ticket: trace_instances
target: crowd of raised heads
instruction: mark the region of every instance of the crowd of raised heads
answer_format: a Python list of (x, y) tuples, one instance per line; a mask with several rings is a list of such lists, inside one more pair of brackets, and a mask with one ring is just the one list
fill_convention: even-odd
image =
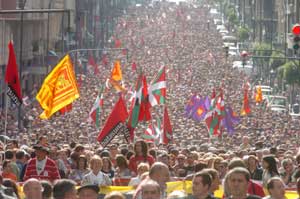
[[(215, 29), (212, 19), (208, 12), (209, 8), (201, 5), (172, 4), (162, 2), (151, 6), (130, 7), (125, 16), (120, 16), (115, 32), (125, 48), (129, 49), (128, 57), (114, 52), (108, 53), (112, 62), (117, 59), (121, 60), (124, 84), (129, 90), (138, 74), (131, 66), (134, 62), (137, 68), (142, 68), (149, 80), (155, 75), (162, 64), (167, 66), (167, 105), (173, 130), (173, 139), (168, 145), (160, 144), (142, 139), (148, 124), (140, 123), (135, 130), (135, 140), (128, 144), (121, 135), (116, 136), (106, 147), (100, 146), (96, 139), (100, 130), (95, 128), (95, 124), (87, 122), (88, 114), (98, 94), (99, 86), (105, 83), (112, 69), (110, 64), (104, 65), (99, 57), (95, 57), (101, 73), (96, 76), (90, 67), (83, 77), (80, 87), (80, 98), (72, 104), (72, 111), (63, 115), (56, 114), (50, 120), (41, 120), (38, 116), (43, 111), (35, 99), (37, 89), (27, 94), (31, 102), (22, 108), (22, 115), (24, 120), (22, 132), (18, 130), (16, 110), (10, 107), (7, 118), (3, 109), (1, 113), (1, 129), (4, 129), (4, 120), (8, 121), (6, 135), (2, 137), (0, 146), (1, 154), (2, 177), (0, 191), (0, 198), (18, 198), (35, 199), (48, 198), (61, 199), (68, 198), (91, 199), (101, 198), (110, 199), (139, 198), (143, 199), (182, 198), (194, 198), (198, 199), (219, 197), (239, 199), (253, 199), (265, 197), (283, 199), (287, 188), (299, 191), (300, 164), (299, 141), (299, 121), (295, 121), (287, 115), (279, 115), (267, 109), (263, 109), (250, 100), (251, 114), (242, 117), (239, 125), (235, 126), (235, 131), (231, 134), (225, 131), (220, 136), (210, 137), (203, 122), (199, 123), (183, 116), (185, 106), (194, 93), (211, 96), (212, 88), (223, 84), (224, 102), (230, 105), (237, 113), (242, 108), (242, 87), (245, 80), (251, 83), (255, 80), (232, 68), (221, 47), (221, 37)], [(119, 95), (113, 88), (104, 93), (104, 103), (101, 116), (102, 127)], [(167, 183), (182, 180), (192, 181), (192, 189), (189, 193), (184, 190), (176, 190), (167, 194)], [(105, 186), (132, 186), (132, 190), (125, 193), (117, 191), (107, 193), (103, 191)], [(152, 108), (152, 116), (162, 115), (162, 106), (157, 106)], [(221, 184), (223, 188), (223, 196), (215, 195)], [(124, 98), (129, 101), (131, 94), (128, 90)], [(206, 25), (210, 20), (210, 26)]]

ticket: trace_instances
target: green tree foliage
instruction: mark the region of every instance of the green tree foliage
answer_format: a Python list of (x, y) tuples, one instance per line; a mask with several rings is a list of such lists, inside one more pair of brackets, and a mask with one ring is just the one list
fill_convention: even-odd
[(247, 40), (248, 40), (250, 35), (249, 34), (250, 30), (246, 27), (239, 27), (238, 30), (238, 36), (239, 40), (243, 42)]
[[(285, 59), (282, 58), (284, 58), (284, 55), (281, 53), (274, 51), (273, 52), (271, 56), (270, 61), (269, 63), (272, 69), (276, 69), (281, 66), (285, 64)], [(280, 57), (283, 59), (274, 58), (275, 57)]]
[(295, 83), (300, 85), (300, 72), (299, 61), (292, 61), (288, 62), (282, 66), (284, 69), (283, 76), (287, 83), (291, 85), (295, 84)]

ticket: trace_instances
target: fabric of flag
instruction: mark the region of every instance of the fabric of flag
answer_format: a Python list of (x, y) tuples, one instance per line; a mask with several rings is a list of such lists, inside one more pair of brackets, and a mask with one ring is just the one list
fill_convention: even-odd
[(90, 54), (88, 61), (88, 66), (90, 66), (94, 68), (94, 73), (95, 75), (99, 74), (99, 70), (97, 65), (95, 61), (93, 56), (91, 55)]
[(261, 86), (258, 86), (256, 90), (255, 101), (257, 103), (262, 103), (263, 98), (262, 93)]
[(146, 77), (147, 76), (143, 75), (142, 93), (141, 97), (140, 106), (140, 111), (138, 121), (147, 121), (151, 120), (151, 113), (150, 111), (151, 105), (149, 101), (148, 87), (147, 84)]
[(195, 105), (197, 104), (198, 98), (196, 94), (194, 94), (190, 99), (188, 103), (185, 107), (184, 116), (188, 118), (190, 118), (192, 114), (192, 111)]
[(72, 103), (71, 103), (67, 105), (66, 106), (59, 110), (62, 115), (66, 114), (66, 113), (71, 111), (72, 109)]
[(164, 104), (166, 100), (166, 75), (165, 66), (163, 66), (159, 69), (158, 73), (153, 80), (149, 88), (149, 99), (151, 106), (154, 106), (158, 104)]
[(203, 98), (199, 98), (196, 103), (192, 110), (192, 114), (191, 117), (194, 121), (199, 122), (203, 120), (206, 114), (206, 108), (205, 110), (204, 100)]
[(40, 116), (41, 119), (47, 119), (51, 117), (55, 113), (62, 108), (71, 103), (76, 99), (79, 98), (79, 93), (73, 69), (73, 65), (70, 56), (66, 55), (54, 68), (48, 75), (45, 79), (41, 87), (41, 88), (36, 97), (37, 100), (40, 104), (44, 111)]
[(221, 126), (225, 127), (227, 130), (229, 135), (232, 135), (234, 132), (234, 125), (239, 123), (240, 120), (235, 114), (230, 106), (226, 106), (225, 109), (225, 116), (222, 121), (221, 124)]
[(132, 71), (135, 71), (137, 69), (137, 65), (134, 61), (132, 64)]
[(121, 84), (122, 76), (121, 65), (119, 60), (117, 60), (116, 62), (115, 60), (113, 71), (112, 69), (111, 75), (111, 79), (110, 77), (109, 81), (113, 87), (118, 91), (116, 92), (122, 92), (126, 90)]
[(95, 101), (91, 110), (89, 114), (89, 118), (88, 121), (93, 121), (95, 124), (98, 130), (99, 127), (100, 129), (100, 113), (102, 109), (103, 105), (103, 92), (104, 88), (105, 87), (101, 86), (100, 92)]
[(144, 134), (141, 135), (142, 138), (147, 142), (151, 142), (157, 144), (159, 143), (160, 134), (159, 130), (157, 126), (153, 124), (149, 124), (148, 128), (145, 130)]
[(206, 96), (205, 98), (204, 105), (207, 112), (210, 108), (211, 100), (210, 102), (209, 96)]
[(241, 111), (241, 116), (243, 116), (248, 115), (251, 111), (249, 103), (248, 93), (249, 89), (249, 86), (247, 82), (244, 86), (244, 94), (243, 105)]
[(114, 42), (115, 44), (115, 48), (121, 48), (122, 44), (120, 39), (116, 38), (115, 38)]
[(127, 109), (124, 101), (121, 95), (118, 101), (115, 105), (113, 109), (105, 123), (105, 124), (103, 128), (100, 132), (97, 138), (98, 142), (104, 147), (108, 145), (115, 136), (122, 133), (127, 141), (129, 141), (129, 137), (130, 137), (128, 129), (124, 123), (128, 116)]
[(130, 137), (132, 141), (134, 137), (134, 130), (138, 123), (138, 121), (140, 110), (140, 101), (142, 93), (143, 75), (143, 73), (140, 73), (136, 82), (135, 90), (132, 97), (132, 102), (130, 110), (129, 117), (127, 123), (128, 128), (130, 132)]
[(205, 122), (210, 136), (215, 135), (219, 135), (220, 132), (219, 131), (220, 121), (221, 123), (220, 118), (218, 112), (216, 109), (216, 102), (218, 99), (216, 101), (216, 96), (215, 89), (213, 89), (213, 91), (211, 99), (211, 104), (210, 108), (205, 117)]
[(22, 99), (21, 86), (18, 72), (16, 58), (12, 41), (10, 41), (8, 45), (9, 51), (9, 56), (6, 70), (5, 79), (6, 84), (7, 82), (8, 87), (7, 94), (14, 103), (18, 106), (20, 106), (22, 103)]
[(172, 128), (168, 113), (166, 105), (164, 109), (163, 124), (163, 130), (162, 143), (165, 144), (169, 144), (173, 139), (173, 135)]

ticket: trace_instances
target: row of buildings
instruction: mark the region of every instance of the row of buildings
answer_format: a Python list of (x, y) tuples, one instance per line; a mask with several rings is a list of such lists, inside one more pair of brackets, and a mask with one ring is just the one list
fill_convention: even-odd
[[(57, 61), (60, 56), (73, 49), (80, 48), (102, 48), (106, 45), (105, 43), (113, 34), (113, 28), (117, 21), (119, 16), (124, 14), (125, 7), (130, 3), (126, 0), (0, 0), (0, 107), (4, 108), (5, 96), (5, 87), (4, 78), (6, 65), (8, 57), (8, 44), (9, 40), (13, 40), (19, 68), (22, 72), (22, 87), (24, 95), (29, 95), (36, 85), (39, 85), (46, 75)], [(22, 10), (26, 11), (21, 14)]]
[(251, 37), (252, 41), (259, 42), (269, 42), (274, 44), (278, 44), (283, 46), (288, 43), (290, 38), (289, 34), (291, 31), (293, 25), (300, 22), (300, 0), (229, 0), (231, 4), (235, 6), (240, 19), (244, 25), (246, 25), (251, 31)]

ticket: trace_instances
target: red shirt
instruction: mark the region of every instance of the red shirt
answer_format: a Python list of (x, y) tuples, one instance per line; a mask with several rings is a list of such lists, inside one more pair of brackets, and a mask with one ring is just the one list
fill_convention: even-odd
[(148, 154), (146, 158), (143, 157), (145, 156), (132, 156), (129, 161), (129, 169), (137, 174), (137, 167), (140, 163), (145, 162), (143, 163), (148, 163), (150, 167), (155, 161), (153, 157), (154, 156), (149, 155)]

